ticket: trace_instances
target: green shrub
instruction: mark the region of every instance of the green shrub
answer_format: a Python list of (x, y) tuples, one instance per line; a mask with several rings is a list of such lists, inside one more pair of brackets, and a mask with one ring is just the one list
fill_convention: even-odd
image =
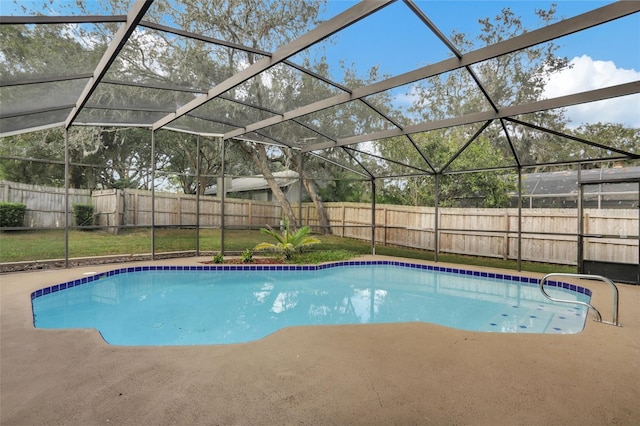
[(0, 227), (20, 227), (24, 226), (24, 219), (26, 211), (26, 205), (21, 203), (0, 202)]
[(253, 261), (253, 253), (251, 249), (247, 249), (241, 253), (241, 259), (242, 263), (252, 263)]
[(89, 226), (93, 225), (93, 217), (94, 209), (93, 205), (87, 204), (73, 204), (73, 214), (75, 222), (77, 226)]
[(213, 258), (213, 263), (217, 264), (221, 264), (224, 263), (224, 257), (222, 253), (217, 253)]
[(253, 250), (262, 250), (267, 249), (282, 253), (285, 260), (290, 260), (295, 251), (301, 252), (302, 248), (315, 244), (319, 244), (320, 240), (314, 237), (308, 236), (311, 231), (310, 226), (304, 226), (293, 232), (290, 231), (289, 220), (285, 218), (285, 228), (279, 233), (269, 226), (260, 229), (261, 233), (271, 236), (278, 242), (274, 244), (272, 243), (263, 242), (255, 246)]

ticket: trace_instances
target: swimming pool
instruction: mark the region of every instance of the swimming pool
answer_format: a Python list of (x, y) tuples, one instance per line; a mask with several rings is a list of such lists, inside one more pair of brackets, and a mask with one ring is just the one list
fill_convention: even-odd
[[(539, 292), (536, 278), (531, 278), (393, 261), (351, 261), (315, 266), (276, 265), (152, 266), (119, 269), (37, 290), (31, 294), (34, 324), (38, 328), (97, 328), (108, 343), (118, 345), (187, 345), (239, 343), (259, 339), (285, 327), (309, 325), (415, 322), (428, 322), (465, 330), (501, 332), (571, 334), (582, 331), (587, 314), (586, 307), (550, 302)], [(547, 291), (556, 297), (589, 302), (591, 293), (588, 289), (550, 280)]]

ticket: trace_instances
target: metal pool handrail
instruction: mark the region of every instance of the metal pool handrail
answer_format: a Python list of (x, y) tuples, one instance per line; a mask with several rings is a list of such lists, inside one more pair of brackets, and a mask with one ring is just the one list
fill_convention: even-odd
[[(551, 273), (544, 276), (539, 283), (539, 287), (543, 295), (550, 300), (557, 302), (577, 304), (585, 306), (592, 309), (596, 315), (596, 319), (595, 321), (617, 326), (623, 326), (618, 323), (618, 289), (611, 279), (602, 276), (585, 274), (561, 273)], [(573, 300), (559, 299), (551, 297), (544, 289), (544, 285), (547, 280), (554, 276), (567, 277), (583, 279), (598, 280), (608, 283), (611, 287), (613, 291), (613, 317), (612, 322), (603, 321), (600, 313), (594, 306), (589, 303)]]

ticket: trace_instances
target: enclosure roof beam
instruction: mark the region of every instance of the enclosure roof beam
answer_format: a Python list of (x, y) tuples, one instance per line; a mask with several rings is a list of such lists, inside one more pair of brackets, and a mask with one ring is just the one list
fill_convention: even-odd
[(234, 49), (257, 54), (264, 56), (271, 56), (271, 53), (266, 51), (218, 39), (201, 35), (187, 31), (147, 21), (141, 21), (140, 26), (188, 38), (218, 45), (228, 47)]
[(505, 118), (559, 108), (617, 97), (640, 93), (640, 81), (636, 81), (605, 88), (549, 99), (503, 108), (497, 112), (491, 111), (485, 111), (447, 119), (422, 123), (405, 127), (404, 130), (396, 129), (387, 130), (340, 139), (335, 145), (328, 143), (320, 143), (303, 149), (303, 151), (319, 150), (334, 146), (340, 146), (416, 133), (424, 132), (480, 122)]
[[(280, 114), (278, 112), (268, 108), (258, 105), (253, 104), (248, 102), (239, 100), (223, 95), (218, 98), (225, 100), (262, 111), (272, 114), (276, 115)], [(300, 120), (294, 119), (293, 122), (327, 139), (331, 140), (335, 142), (336, 139), (328, 135), (322, 131), (312, 126), (305, 123)], [(282, 144), (290, 148), (301, 149), (291, 144), (285, 144), (279, 141), (277, 142)], [(275, 139), (265, 134), (259, 132), (255, 132), (263, 136), (276, 141)], [(241, 127), (239, 126), (233, 126), (236, 127)]]
[(33, 132), (47, 130), (63, 126), (65, 124), (62, 122), (57, 122), (53, 123), (49, 123), (41, 126), (37, 126), (28, 128), (20, 129), (4, 132), (0, 132), (0, 138), (9, 137), (23, 134)]
[(613, 178), (605, 179), (593, 179), (595, 180), (588, 179), (582, 180), (581, 183), (582, 185), (605, 184), (628, 183), (629, 182), (640, 182), (640, 176), (636, 177), (630, 177)]
[(59, 105), (55, 107), (50, 107), (35, 109), (26, 110), (20, 111), (16, 111), (9, 113), (3, 113), (5, 114), (0, 113), (0, 119), (4, 119), (17, 117), (30, 115), (43, 113), (62, 110), (73, 108), (76, 104), (69, 104), (65, 105)]
[(425, 172), (412, 174), (400, 174), (382, 175), (378, 175), (374, 178), (377, 179), (409, 179), (423, 177), (427, 176), (430, 177), (435, 176), (435, 172), (425, 171)]
[(184, 87), (175, 85), (159, 84), (142, 83), (130, 81), (123, 81), (108, 79), (102, 79), (101, 83), (105, 84), (121, 86), (132, 87), (136, 87), (148, 89), (167, 90), (165, 91), (182, 92), (200, 94), (205, 94), (206, 90), (199, 89), (195, 88)]
[(456, 57), (461, 58), (462, 54), (456, 47), (437, 27), (427, 16), (414, 2), (413, 0), (404, 0), (404, 2), (409, 8), (440, 40)]
[[(271, 57), (272, 53), (267, 51), (247, 46), (201, 35), (187, 31), (147, 21), (141, 21), (140, 26), (158, 30), (196, 40), (206, 42), (260, 55), (264, 56)], [(345, 92), (352, 92), (346, 87), (323, 76), (315, 72), (289, 60), (284, 60), (283, 63), (308, 75), (313, 77)], [(206, 90), (201, 93), (207, 93)]]
[[(511, 166), (502, 166), (483, 168), (478, 168), (461, 170), (443, 171), (440, 175), (452, 175), (478, 173), (490, 171), (504, 171), (535, 168), (543, 166), (572, 166), (578, 164), (593, 164), (621, 160), (628, 160), (628, 157), (616, 156), (614, 157), (592, 159), (582, 159), (569, 161), (528, 164), (517, 165), (515, 164)], [(536, 197), (547, 196), (547, 194), (526, 194), (527, 198), (531, 196)], [(573, 193), (574, 194), (562, 194), (565, 195), (570, 195), (574, 196), (577, 194)], [(626, 181), (630, 180), (627, 178), (622, 178)]]
[(432, 174), (432, 172), (418, 167), (413, 165), (408, 164), (374, 154), (364, 151), (349, 147), (342, 147), (347, 150), (368, 156), (369, 157), (381, 160), (415, 170), (419, 172)]
[(26, 85), (49, 83), (67, 81), (86, 79), (91, 77), (94, 75), (91, 73), (85, 73), (81, 74), (77, 74), (62, 76), (53, 77), (37, 78), (22, 79), (8, 80), (0, 80), (0, 87), (8, 87)]
[(67, 24), (100, 23), (124, 22), (128, 19), (126, 15), (84, 15), (62, 16), (51, 16), (35, 15), (33, 16), (0, 16), (0, 25), (13, 25), (48, 24)]
[(207, 116), (205, 116), (191, 112), (186, 115), (186, 116), (197, 119), (212, 123), (220, 124), (236, 128), (241, 126), (231, 121), (212, 118)]
[(518, 154), (512, 141), (511, 136), (505, 124), (505, 119), (501, 119), (500, 122), (503, 132), (504, 133), (510, 148), (512, 154), (515, 160), (518, 167), (521, 167), (521, 162)]
[(375, 179), (376, 176), (357, 158), (356, 157), (350, 150), (345, 147), (341, 147), (341, 148), (348, 156), (352, 158), (352, 160), (360, 166), (365, 172), (369, 177), (371, 179)]
[[(447, 47), (458, 59), (461, 59), (463, 55), (455, 46), (424, 13), (412, 0), (404, 0), (405, 3), (414, 13)], [(498, 108), (492, 98), (475, 72), (468, 64), (465, 68), (483, 94), (486, 99), (494, 110), (498, 112)]]
[(606, 162), (610, 162), (620, 160), (624, 161), (630, 159), (625, 156), (614, 156), (605, 158), (583, 159), (566, 161), (552, 162), (537, 163), (523, 164), (522, 167), (524, 169), (536, 168), (548, 166), (558, 167), (563, 166), (571, 166), (579, 164), (596, 164)]
[(137, 0), (133, 5), (128, 14), (126, 21), (119, 29), (104, 54), (94, 71), (93, 77), (88, 81), (74, 108), (65, 121), (65, 128), (69, 128), (77, 117), (88, 100), (126, 43), (140, 21), (153, 2), (153, 0)]
[[(118, 111), (134, 111), (157, 112), (168, 113), (174, 110), (171, 108), (159, 106), (147, 106), (125, 105), (116, 106), (112, 105), (103, 105), (86, 103), (84, 107), (91, 109), (109, 110)], [(50, 112), (67, 109), (71, 109), (77, 105), (75, 104), (61, 104), (63, 105), (52, 106), (41, 108), (18, 111), (4, 114), (0, 113), (0, 119), (3, 119), (15, 117)], [(233, 127), (239, 127), (239, 126), (233, 123)], [(106, 81), (102, 80), (104, 84)]]
[(168, 126), (163, 128), (163, 130), (168, 130), (180, 133), (195, 135), (203, 137), (222, 138), (223, 134), (213, 133), (200, 132), (182, 129), (170, 127)]
[[(362, 2), (355, 5), (346, 11), (323, 23), (317, 27), (275, 51), (272, 56), (261, 59), (250, 66), (210, 89), (207, 95), (199, 97), (179, 108), (175, 112), (170, 114), (154, 123), (153, 128), (155, 130), (179, 118), (225, 92), (239, 85), (305, 49), (384, 7), (395, 0), (384, 0), (373, 2)], [(245, 132), (234, 135), (239, 136)]]
[(133, 122), (129, 123), (125, 123), (117, 122), (118, 123), (110, 122), (99, 122), (74, 122), (72, 126), (96, 127), (115, 128), (136, 128), (151, 129), (151, 124), (147, 123), (137, 123)]
[(273, 141), (273, 142), (258, 141), (244, 137), (235, 138), (234, 140), (248, 142), (268, 146), (274, 146), (280, 148), (291, 149), (298, 152), (300, 148), (294, 147), (276, 139), (264, 134), (256, 133), (260, 136), (264, 137)]
[(640, 157), (640, 154), (638, 154), (619, 149), (609, 146), (594, 142), (581, 138), (575, 136), (562, 133), (552, 129), (547, 128), (537, 125), (512, 118), (505, 118), (505, 120), (527, 127), (537, 130), (555, 135), (560, 137), (578, 142), (584, 144), (597, 148), (614, 152), (627, 156), (632, 157)]
[[(377, 113), (396, 127), (402, 130), (403, 126), (396, 120), (381, 111), (365, 99), (361, 99), (359, 100)], [(411, 135), (406, 135), (406, 137), (418, 154), (431, 170), (435, 174), (435, 168), (419, 147)]]
[(491, 120), (484, 123), (466, 143), (459, 149), (457, 153), (453, 155), (445, 165), (441, 168), (440, 173), (447, 170), (450, 165), (466, 150), (471, 143), (477, 139), (480, 135), (492, 122)]
[[(244, 132), (253, 131), (348, 102), (444, 73), (501, 56), (599, 25), (640, 11), (640, 2), (630, 1), (619, 1), (588, 12), (489, 46), (464, 54), (459, 58), (455, 57), (430, 65), (366, 86), (354, 90), (350, 93), (341, 94), (286, 112), (281, 116), (275, 117), (260, 121), (248, 126), (244, 129), (238, 129), (225, 134), (225, 139), (239, 136)], [(476, 121), (483, 121), (496, 118), (495, 116), (487, 116)]]
[(362, 176), (368, 180), (369, 176), (357, 170), (339, 163), (335, 161), (322, 156), (318, 154), (313, 152), (309, 152), (309, 154), (324, 161), (359, 175)]
[(439, 173), (442, 176), (451, 175), (466, 174), (479, 173), (491, 171), (510, 171), (517, 170), (518, 166), (514, 164), (514, 165), (497, 166), (484, 168), (472, 169), (457, 170), (443, 171)]

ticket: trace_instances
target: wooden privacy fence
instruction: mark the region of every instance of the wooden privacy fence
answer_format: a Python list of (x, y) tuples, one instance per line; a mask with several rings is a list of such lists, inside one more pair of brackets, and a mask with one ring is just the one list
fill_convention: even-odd
[[(439, 252), (513, 259), (518, 259), (518, 209), (473, 209), (439, 208), (437, 221)], [(546, 209), (522, 209), (521, 238), (522, 260), (526, 260), (573, 265), (577, 264), (577, 241), (578, 221), (576, 209)], [(585, 238), (585, 259), (637, 264), (639, 260), (638, 236), (638, 209), (584, 209), (584, 233), (618, 237), (614, 238)], [(119, 190), (112, 189), (89, 192), (88, 190), (70, 190), (70, 203), (94, 204), (96, 225), (105, 226), (114, 233), (123, 227), (152, 226), (152, 195), (150, 191), (125, 189)], [(430, 250), (436, 250), (436, 208), (387, 205), (377, 204), (376, 209), (376, 243)], [(196, 195), (190, 195), (155, 192), (155, 225), (192, 227), (198, 224), (204, 227), (219, 227), (221, 223), (221, 199), (210, 196), (201, 196), (198, 210)], [(25, 225), (32, 228), (53, 227), (64, 227), (64, 190), (0, 181), (1, 201), (21, 202), (27, 205), (27, 218)], [(366, 203), (324, 203), (333, 235), (370, 241), (372, 237), (371, 222), (371, 205)], [(277, 228), (282, 218), (282, 209), (278, 203), (225, 198), (225, 227), (260, 228), (268, 224)], [(294, 213), (301, 215), (302, 223), (318, 229), (318, 215), (312, 203), (304, 203), (300, 206), (293, 204)]]
[[(438, 213), (439, 252), (514, 259), (518, 259), (518, 209), (479, 209), (439, 208)], [(522, 209), (521, 240), (522, 260), (577, 265), (577, 236), (578, 226), (577, 209)], [(585, 238), (585, 258), (624, 263), (639, 263), (638, 234), (639, 230), (637, 209), (585, 209), (583, 233), (616, 236), (620, 238)], [(431, 250), (436, 250), (436, 208), (387, 205), (376, 205), (376, 243)], [(356, 203), (325, 203), (331, 226), (332, 234), (351, 238), (371, 240), (371, 205)], [(304, 204), (302, 208), (303, 223), (318, 227), (317, 215), (313, 204)]]
[[(57, 228), (65, 226), (65, 192), (64, 188), (49, 187), (12, 182), (0, 180), (0, 201), (4, 202), (21, 203), (27, 206), (25, 217), (24, 226), (34, 228)], [(69, 223), (73, 224), (73, 213), (72, 208), (73, 204), (92, 204), (91, 191), (82, 189), (69, 189)]]
[[(114, 231), (123, 226), (152, 226), (152, 195), (150, 191), (129, 189), (123, 190), (113, 190), (93, 191), (93, 200), (95, 208), (97, 225), (114, 227)], [(217, 227), (221, 226), (221, 202), (220, 198), (209, 196), (201, 196), (198, 210), (196, 195), (178, 194), (155, 192), (155, 226), (190, 226)], [(267, 224), (274, 226), (279, 225), (282, 215), (279, 203), (226, 198), (225, 203), (225, 227), (263, 227)]]

